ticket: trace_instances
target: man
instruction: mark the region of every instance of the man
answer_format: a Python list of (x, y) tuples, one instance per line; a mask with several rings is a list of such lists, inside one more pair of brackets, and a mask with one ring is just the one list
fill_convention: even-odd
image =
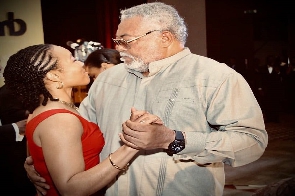
[(0, 143), (4, 148), (6, 145), (10, 145), (16, 143), (14, 142), (18, 142), (22, 141), (23, 137), (24, 137), (26, 124), (27, 120), (22, 120), (15, 123), (9, 124), (1, 125), (1, 119), (0, 121)]
[[(1, 120), (0, 123), (0, 146), (1, 148), (0, 153), (0, 157), (1, 155), (2, 159), (0, 162), (0, 179), (2, 180), (3, 184), (2, 188), (0, 191), (1, 195), (7, 193), (7, 191), (11, 192), (11, 183), (14, 184), (14, 180), (19, 176), (15, 176), (14, 171), (14, 170), (19, 167), (14, 167), (13, 163), (18, 162), (17, 158), (19, 157), (14, 155), (14, 150), (15, 146), (18, 146), (21, 141), (25, 131), (26, 121), (27, 120), (23, 120), (18, 122), (10, 124), (1, 125)], [(23, 182), (22, 181), (18, 178), (19, 182)], [(21, 173), (24, 173), (23, 169)], [(28, 179), (24, 178), (24, 179), (28, 181)], [(32, 186), (31, 184), (28, 185)], [(15, 193), (17, 192), (12, 192)]]
[[(8, 89), (7, 85), (3, 85), (0, 89), (0, 117), (2, 125), (0, 128), (2, 133), (0, 134), (1, 140), (1, 156), (3, 158), (0, 164), (0, 174), (2, 183), (2, 187), (0, 191), (0, 195), (4, 195), (8, 193), (8, 192), (12, 195), (35, 195), (36, 192), (34, 187), (27, 177), (25, 170), (23, 168), (24, 159), (27, 157), (26, 138), (24, 137), (25, 129), (27, 118), (29, 113), (25, 110), (20, 102), (14, 94)], [(12, 190), (11, 187), (15, 187)]]
[[(125, 138), (124, 142), (136, 148), (145, 149), (138, 154), (124, 175), (120, 175), (107, 189), (106, 195), (212, 195), (222, 195), (225, 180), (224, 163), (234, 166), (241, 166), (257, 160), (263, 153), (267, 144), (267, 138), (261, 110), (249, 86), (242, 76), (226, 65), (217, 62), (211, 59), (193, 54), (184, 46), (187, 38), (187, 31), (184, 21), (173, 7), (159, 2), (143, 4), (121, 11), (121, 22), (118, 27), (115, 42), (124, 62), (100, 74), (91, 87), (88, 95), (80, 105), (80, 114), (99, 125), (104, 134), (106, 144), (101, 154), (101, 159), (105, 158), (122, 144), (117, 134), (123, 131)], [(150, 123), (149, 113), (161, 118), (163, 124)], [(26, 164), (27, 172), (30, 167)], [(30, 177), (35, 180), (43, 178), (36, 178)]]

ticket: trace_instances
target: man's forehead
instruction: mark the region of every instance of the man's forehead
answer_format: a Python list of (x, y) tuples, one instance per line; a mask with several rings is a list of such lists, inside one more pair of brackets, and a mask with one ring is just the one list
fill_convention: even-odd
[(126, 34), (130, 34), (130, 35), (135, 32), (139, 31), (142, 27), (144, 23), (143, 22), (142, 18), (138, 16), (134, 16), (136, 17), (133, 17), (122, 20), (118, 26), (117, 32), (116, 34), (117, 36), (121, 36)]
[(148, 31), (150, 31), (156, 29), (160, 29), (160, 25), (157, 23), (155, 23), (148, 19), (144, 18), (140, 16), (136, 16), (128, 18), (127, 18), (121, 21), (119, 25), (116, 33), (116, 37), (132, 36), (137, 35), (141, 33), (145, 33)]

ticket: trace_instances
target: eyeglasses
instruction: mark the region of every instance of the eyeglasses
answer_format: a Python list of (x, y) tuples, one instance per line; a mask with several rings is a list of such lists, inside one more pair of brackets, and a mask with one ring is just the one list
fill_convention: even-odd
[(119, 39), (113, 39), (112, 37), (112, 39), (117, 46), (121, 46), (120, 45), (124, 47), (124, 48), (128, 48), (129, 50), (130, 46), (129, 43), (130, 43), (143, 37), (153, 32), (158, 31), (162, 31), (160, 30), (154, 30), (150, 31), (140, 36), (134, 38), (130, 40), (124, 40), (123, 38)]

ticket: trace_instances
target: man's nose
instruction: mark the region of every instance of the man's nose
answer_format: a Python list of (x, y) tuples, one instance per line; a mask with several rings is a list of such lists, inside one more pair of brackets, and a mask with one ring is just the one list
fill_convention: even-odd
[(126, 51), (127, 49), (127, 48), (121, 45), (116, 45), (115, 48), (118, 52)]

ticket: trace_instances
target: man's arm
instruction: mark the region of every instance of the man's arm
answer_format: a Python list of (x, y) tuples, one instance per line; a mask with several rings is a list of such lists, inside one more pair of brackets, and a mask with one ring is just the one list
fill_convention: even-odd
[[(184, 132), (185, 140), (185, 149), (179, 153), (174, 155), (174, 159), (193, 160), (201, 164), (220, 162), (224, 162), (234, 166), (239, 166), (247, 164), (256, 160), (263, 154), (268, 142), (268, 137), (264, 125), (262, 112), (249, 86), (240, 75), (234, 74), (224, 80), (212, 95), (211, 99), (208, 99), (208, 106), (205, 113), (201, 115), (206, 115), (206, 121), (201, 121), (198, 119), (191, 119), (187, 115), (185, 120), (182, 116), (178, 118), (183, 125), (182, 119), (188, 122), (193, 122), (196, 124), (208, 124), (209, 129), (190, 131), (186, 131), (184, 126), (180, 131)], [(123, 125), (124, 138), (130, 143), (134, 144), (140, 148), (148, 150), (149, 149), (161, 148), (166, 149), (168, 143), (173, 141), (173, 135), (171, 135), (171, 129), (163, 125), (147, 124), (142, 124), (128, 120)]]
[(1, 125), (0, 128), (0, 140), (1, 144), (13, 144), (11, 143), (22, 141), (25, 134), (25, 130), (27, 121), (26, 119), (11, 124)]
[(25, 133), (26, 123), (27, 123), (27, 119), (23, 120), (22, 120), (15, 123), (13, 123), (13, 125), (15, 129), (16, 136), (15, 140), (18, 141), (22, 141), (24, 137)]
[(15, 130), (12, 124), (8, 124), (4, 125), (1, 125), (0, 128), (0, 141), (1, 145), (5, 145), (15, 143), (16, 140), (15, 139), (16, 137)]

